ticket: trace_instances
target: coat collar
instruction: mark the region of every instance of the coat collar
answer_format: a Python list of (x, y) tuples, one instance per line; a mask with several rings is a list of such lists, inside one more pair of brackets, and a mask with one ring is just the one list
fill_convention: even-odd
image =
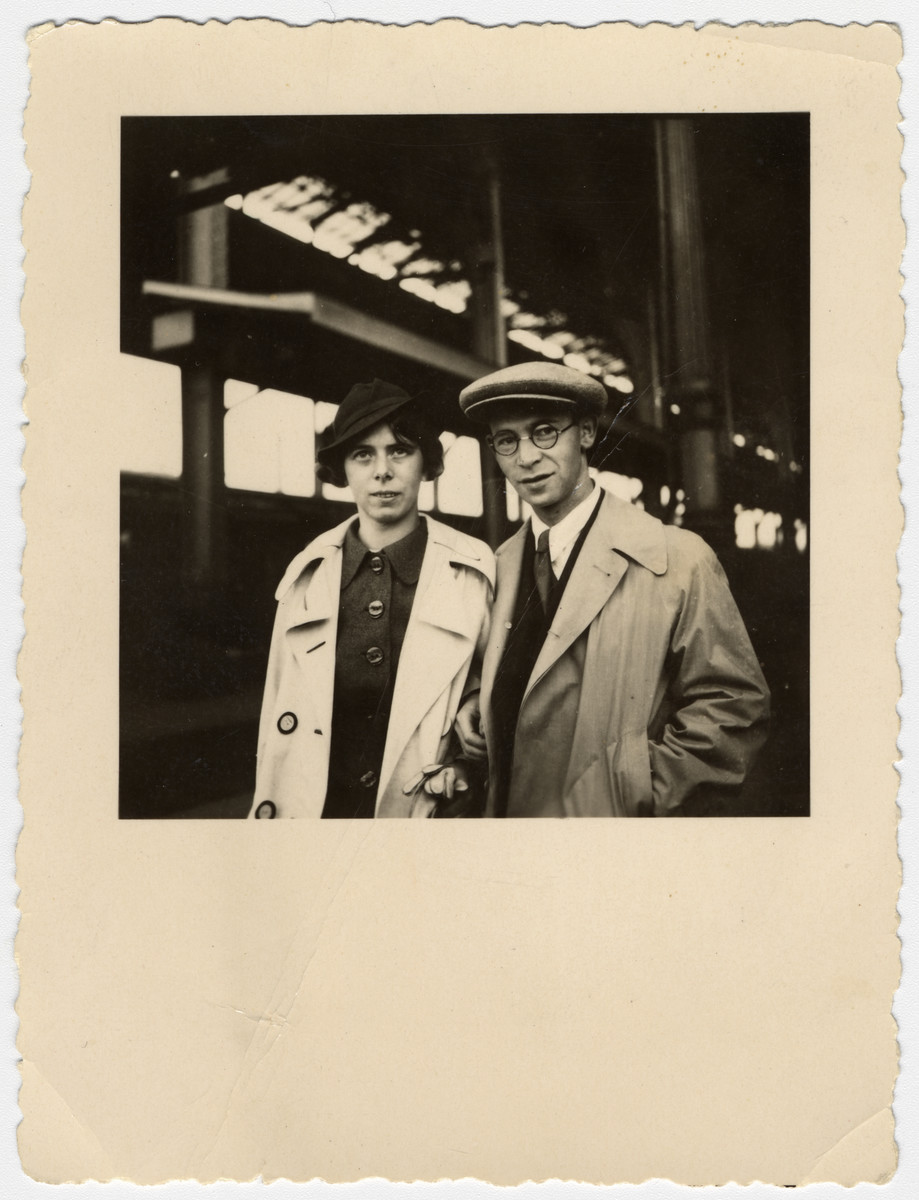
[[(494, 587), (495, 571), (492, 556), (483, 557), (481, 543), (455, 529), (425, 515), (422, 519), (427, 523), (428, 541), (445, 549), (452, 563), (465, 566), (477, 571)], [(347, 532), (355, 518), (351, 515), (344, 521), (315, 539), (291, 561), (275, 593), (275, 599), (280, 601), (293, 584), (317, 561), (329, 558), (342, 550)]]
[[(667, 547), (665, 527), (659, 520), (605, 492), (598, 512), (579, 555), (545, 641), (533, 669), (524, 698), (590, 623), (619, 585), (632, 560), (659, 576), (667, 570)], [(483, 672), (483, 692), (490, 692), (510, 626), (525, 548), (531, 525), (527, 522), (497, 551), (499, 584), (493, 620), (496, 636), (489, 648)]]
[[(605, 491), (600, 504), (600, 508), (584, 548), (587, 553), (602, 548), (624, 555), (658, 575), (665, 573), (667, 566), (667, 547), (665, 529), (663, 523), (641, 510)], [(498, 559), (507, 558), (507, 567), (502, 561), (502, 570), (511, 570), (522, 561), (526, 538), (530, 531), (530, 522), (526, 523), (495, 552)]]
[(493, 557), (489, 554), (483, 555), (484, 546), (456, 530), (426, 517), (429, 550), (423, 562), (413, 607), (412, 620), (429, 624), (475, 640), (478, 633), (478, 616), (467, 609), (463, 591), (452, 584), (456, 567), (474, 570), (486, 580), (490, 588), (494, 588), (495, 574)]
[(606, 492), (593, 529), (602, 534), (610, 549), (625, 555), (657, 575), (666, 573), (668, 559), (665, 527), (661, 521), (638, 508)]
[[(476, 571), (483, 576), (493, 589), (495, 582), (495, 570), (493, 556), (482, 543), (451, 527), (429, 517), (425, 517), (428, 527), (428, 542), (442, 546), (447, 552), (451, 564), (465, 566)], [(486, 554), (481, 553), (486, 548)]]
[[(427, 540), (426, 526), (422, 520), (412, 532), (379, 552), (382, 557), (388, 560), (395, 576), (404, 584), (417, 584)], [(357, 532), (356, 523), (352, 523), (346, 531), (342, 549), (341, 589), (347, 588), (362, 565), (374, 553), (362, 543)]]
[[(471, 619), (460, 593), (450, 583), (453, 568), (457, 566), (475, 570), (494, 588), (495, 572), (493, 557), (482, 544), (462, 533), (429, 517), (424, 517), (427, 527), (427, 550), (423, 558), (413, 610), (425, 622), (468, 636)], [(355, 518), (350, 517), (338, 526), (317, 537), (292, 561), (276, 592), (278, 602), (286, 601), (287, 613), (284, 619), (287, 629), (330, 619), (337, 614), (341, 581), (342, 551), (347, 531)], [(326, 568), (313, 570), (303, 587), (296, 587), (317, 563), (328, 563)]]
[(310, 543), (290, 563), (275, 593), (275, 599), (279, 602), (313, 563), (330, 557), (342, 549), (346, 532), (354, 519), (352, 515), (332, 529), (320, 535)]

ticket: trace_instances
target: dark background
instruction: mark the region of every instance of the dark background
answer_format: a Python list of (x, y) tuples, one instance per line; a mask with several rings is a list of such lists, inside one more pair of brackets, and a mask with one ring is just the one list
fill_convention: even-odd
[[(336, 403), (358, 379), (379, 376), (426, 395), (448, 429), (467, 434), (455, 398), (465, 380), (426, 362), (289, 314), (194, 301), (194, 339), (178, 347), (154, 348), (153, 323), (185, 305), (143, 290), (148, 281), (200, 283), (234, 293), (315, 292), (446, 347), (483, 358), (474, 312), (451, 314), (223, 205), (224, 198), (308, 173), (333, 183), (343, 201), (366, 201), (393, 215), (385, 237), (421, 232), (425, 255), (444, 262), (442, 277), (484, 279), (493, 249), (483, 199), (490, 181), (499, 180), (504, 295), (621, 355), (637, 388), (631, 399), (611, 390), (612, 425), (597, 466), (642, 478), (648, 510), (698, 529), (719, 552), (773, 693), (774, 728), (739, 810), (746, 815), (805, 815), (808, 811), (808, 552), (796, 549), (790, 531), (809, 512), (809, 119), (804, 113), (672, 117), (691, 157), (676, 200), (694, 219), (681, 233), (684, 249), (704, 264), (704, 292), (691, 317), (711, 348), (707, 409), (697, 419), (678, 352), (675, 307), (685, 301), (660, 158), (662, 115), (124, 118), (122, 129), (122, 351), (180, 365), (186, 446), (192, 445), (195, 408), (187, 381), (234, 377)], [(182, 479), (122, 476), (120, 815), (132, 817), (244, 816), (253, 784), (256, 728), (277, 583), (289, 559), (315, 534), (344, 518), (348, 505), (230, 489), (211, 478), (203, 509), (200, 473), (187, 448)], [(685, 481), (687, 437), (697, 425), (717, 430), (717, 505), (678, 515), (673, 497)], [(771, 549), (736, 549), (732, 527), (736, 504), (782, 514), (785, 542)], [(193, 214), (215, 211), (222, 239), (217, 273), (197, 277), (187, 249)], [(494, 542), (485, 521), (442, 517)], [(222, 419), (215, 383), (210, 407), (213, 437)], [(535, 357), (508, 341), (510, 362)], [(655, 386), (664, 404), (655, 418), (649, 399)], [(774, 449), (773, 461), (754, 452), (759, 442)], [(742, 449), (726, 435), (742, 430)]]

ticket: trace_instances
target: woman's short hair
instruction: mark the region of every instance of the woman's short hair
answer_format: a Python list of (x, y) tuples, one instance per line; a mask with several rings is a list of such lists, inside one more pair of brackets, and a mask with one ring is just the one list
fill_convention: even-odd
[[(397, 443), (420, 449), (422, 455), (425, 480), (432, 481), (442, 474), (444, 467), (443, 448), (437, 433), (426, 417), (416, 410), (401, 410), (380, 422), (380, 426), (389, 426)], [(347, 487), (347, 481), (344, 469), (344, 461), (354, 446), (363, 443), (369, 430), (337, 447), (327, 455), (326, 463), (316, 463), (316, 472), (318, 480), (338, 487)]]

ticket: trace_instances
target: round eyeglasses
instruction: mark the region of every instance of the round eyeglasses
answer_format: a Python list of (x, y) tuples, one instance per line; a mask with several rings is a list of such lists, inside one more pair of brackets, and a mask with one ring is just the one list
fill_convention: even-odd
[(574, 426), (577, 422), (573, 422), (559, 429), (551, 424), (542, 424), (537, 426), (530, 435), (519, 436), (510, 431), (501, 431), (493, 436), (489, 435), (485, 438), (489, 446), (498, 454), (504, 456), (510, 456), (516, 452), (521, 441), (530, 440), (537, 448), (546, 450), (555, 446), (561, 433), (566, 431)]

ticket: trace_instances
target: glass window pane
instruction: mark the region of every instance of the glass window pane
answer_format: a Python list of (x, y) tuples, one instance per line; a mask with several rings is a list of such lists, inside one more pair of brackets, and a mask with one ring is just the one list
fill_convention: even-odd
[(429, 481), (422, 482), (419, 492), (418, 501), (419, 509), (424, 512), (428, 512), (433, 511), (437, 506), (436, 483)]
[(605, 471), (596, 471), (592, 468), (590, 472), (604, 489), (619, 498), (631, 503), (635, 503), (643, 489), (642, 481), (635, 477), (629, 477), (615, 472)]
[(752, 510), (741, 509), (735, 515), (735, 543), (738, 549), (752, 549), (756, 544), (757, 516)]
[[(317, 435), (324, 432), (331, 425), (338, 410), (338, 405), (323, 401), (315, 402), (314, 411), (314, 430)], [(339, 488), (327, 483), (323, 483), (320, 490), (322, 498), (335, 501), (353, 502), (353, 498), (349, 488)]]
[(321, 488), (322, 498), (335, 501), (341, 501), (353, 504), (353, 496), (349, 487), (340, 488), (328, 483), (323, 483)]
[(181, 370), (176, 366), (122, 353), (115, 361), (117, 376), (116, 384), (122, 421), (121, 466), (122, 471), (177, 478), (182, 474)]
[(452, 440), (445, 452), (445, 469), (437, 484), (438, 507), (442, 512), (473, 517), (480, 516), (483, 511), (483, 499), (479, 443), (475, 438), (464, 436)]
[(315, 495), (314, 457), (315, 447), (313, 402), (306, 398), (270, 388), (247, 397), (235, 396), (225, 418), (225, 481), (228, 487), (257, 491), (302, 496)]
[(331, 424), (338, 410), (338, 405), (323, 401), (320, 401), (315, 403), (315, 429), (317, 433), (321, 433)]
[(506, 506), (507, 517), (510, 522), (516, 522), (521, 520), (521, 507), (518, 495), (509, 482), (505, 482)]
[(311, 400), (287, 393), (277, 392), (278, 418), (280, 491), (285, 494), (306, 497), (313, 496), (316, 490), (314, 405)]
[(234, 379), (226, 379), (224, 386), (224, 404), (227, 409), (234, 407), (236, 404), (248, 399), (260, 392), (257, 384), (242, 381)]
[(272, 493), (279, 491), (279, 474), (276, 438), (270, 424), (270, 402), (266, 404), (262, 395), (257, 395), (229, 409), (224, 420), (225, 457), (224, 472), (227, 487)]

